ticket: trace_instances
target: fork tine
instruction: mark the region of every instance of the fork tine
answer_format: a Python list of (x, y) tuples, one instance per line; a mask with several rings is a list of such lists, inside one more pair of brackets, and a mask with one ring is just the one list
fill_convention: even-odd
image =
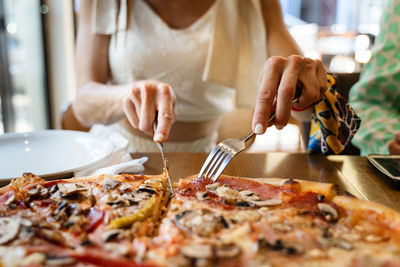
[(223, 163), (222, 163), (214, 177), (212, 178), (213, 182), (216, 182), (219, 177), (222, 173), (223, 171), (232, 159), (234, 155), (233, 156), (230, 152), (226, 157)]
[(205, 171), (209, 165), (215, 154), (219, 151), (219, 147), (215, 146), (217, 147), (214, 147), (212, 151), (210, 153), (203, 165), (198, 176), (199, 177), (203, 176), (203, 175)]
[(218, 145), (218, 152), (217, 152), (209, 166), (208, 170), (205, 172), (204, 177), (209, 178), (211, 178), (211, 176), (210, 174), (214, 167), (216, 163), (223, 154), (223, 150), (222, 150), (223, 148), (222, 147)]
[(208, 176), (210, 178), (212, 177), (215, 172), (218, 168), (222, 161), (225, 159), (229, 152), (227, 151), (229, 151), (227, 147), (222, 147), (221, 151), (221, 155), (216, 163), (213, 165), (211, 166), (213, 167), (211, 171)]

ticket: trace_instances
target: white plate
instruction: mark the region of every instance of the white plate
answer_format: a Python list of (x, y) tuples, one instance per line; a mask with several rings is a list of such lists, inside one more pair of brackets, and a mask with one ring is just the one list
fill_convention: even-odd
[(84, 132), (60, 130), (46, 130), (36, 132), (16, 134), (5, 134), (0, 137), (0, 180), (7, 180), (20, 176), (25, 172), (30, 172), (43, 177), (54, 176), (58, 176), (80, 170), (105, 160), (112, 152), (112, 144), (107, 140), (102, 138), (96, 137)]

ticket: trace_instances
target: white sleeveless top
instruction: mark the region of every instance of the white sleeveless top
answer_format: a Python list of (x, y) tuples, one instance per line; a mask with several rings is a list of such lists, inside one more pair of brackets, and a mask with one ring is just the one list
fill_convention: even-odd
[(142, 0), (96, 0), (94, 6), (93, 29), (96, 34), (110, 34), (109, 59), (111, 74), (110, 83), (119, 84), (132, 82), (145, 79), (154, 79), (170, 84), (177, 96), (178, 121), (191, 121), (212, 119), (232, 109), (235, 105), (233, 99), (236, 94), (236, 105), (241, 106), (253, 106), (256, 99), (258, 75), (267, 57), (266, 52), (265, 28), (259, 0), (217, 0), (211, 8), (199, 19), (189, 27), (181, 30), (172, 29)]
[(207, 12), (192, 25), (182, 30), (176, 30), (169, 27), (151, 8), (144, 0), (134, 0), (128, 11), (129, 30), (119, 32), (111, 36), (109, 51), (109, 62), (112, 80), (110, 82), (114, 84), (120, 84), (131, 83), (135, 81), (152, 79), (170, 84), (177, 97), (177, 103), (178, 121), (200, 121), (214, 119), (222, 114), (234, 109), (234, 90), (223, 85), (202, 81), (202, 76), (206, 61), (211, 34), (215, 5), (210, 8)]

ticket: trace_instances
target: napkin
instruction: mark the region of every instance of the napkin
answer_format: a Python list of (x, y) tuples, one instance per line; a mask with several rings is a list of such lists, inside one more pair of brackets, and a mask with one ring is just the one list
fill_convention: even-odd
[(125, 137), (118, 133), (103, 125), (95, 124), (89, 132), (91, 135), (99, 137), (106, 139), (111, 143), (112, 147), (112, 151), (110, 155), (104, 160), (98, 163), (87, 168), (76, 171), (74, 174), (76, 177), (83, 176), (106, 174), (116, 175), (122, 173), (142, 173), (144, 170), (144, 163), (148, 161), (148, 157), (144, 157), (132, 160), (131, 156), (127, 151), (128, 141)]

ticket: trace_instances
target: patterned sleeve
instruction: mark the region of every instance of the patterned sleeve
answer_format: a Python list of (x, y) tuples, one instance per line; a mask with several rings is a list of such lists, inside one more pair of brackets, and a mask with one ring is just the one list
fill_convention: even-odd
[(358, 132), (353, 139), (353, 144), (361, 149), (361, 154), (364, 155), (372, 153), (388, 154), (388, 144), (394, 137), (395, 133), (400, 132), (400, 0), (388, 0), (386, 4), (381, 17), (380, 28), (380, 32), (375, 41), (372, 53), (372, 59), (364, 66), (360, 79), (353, 87), (350, 92), (349, 98), (350, 104), (362, 120), (361, 126)]

